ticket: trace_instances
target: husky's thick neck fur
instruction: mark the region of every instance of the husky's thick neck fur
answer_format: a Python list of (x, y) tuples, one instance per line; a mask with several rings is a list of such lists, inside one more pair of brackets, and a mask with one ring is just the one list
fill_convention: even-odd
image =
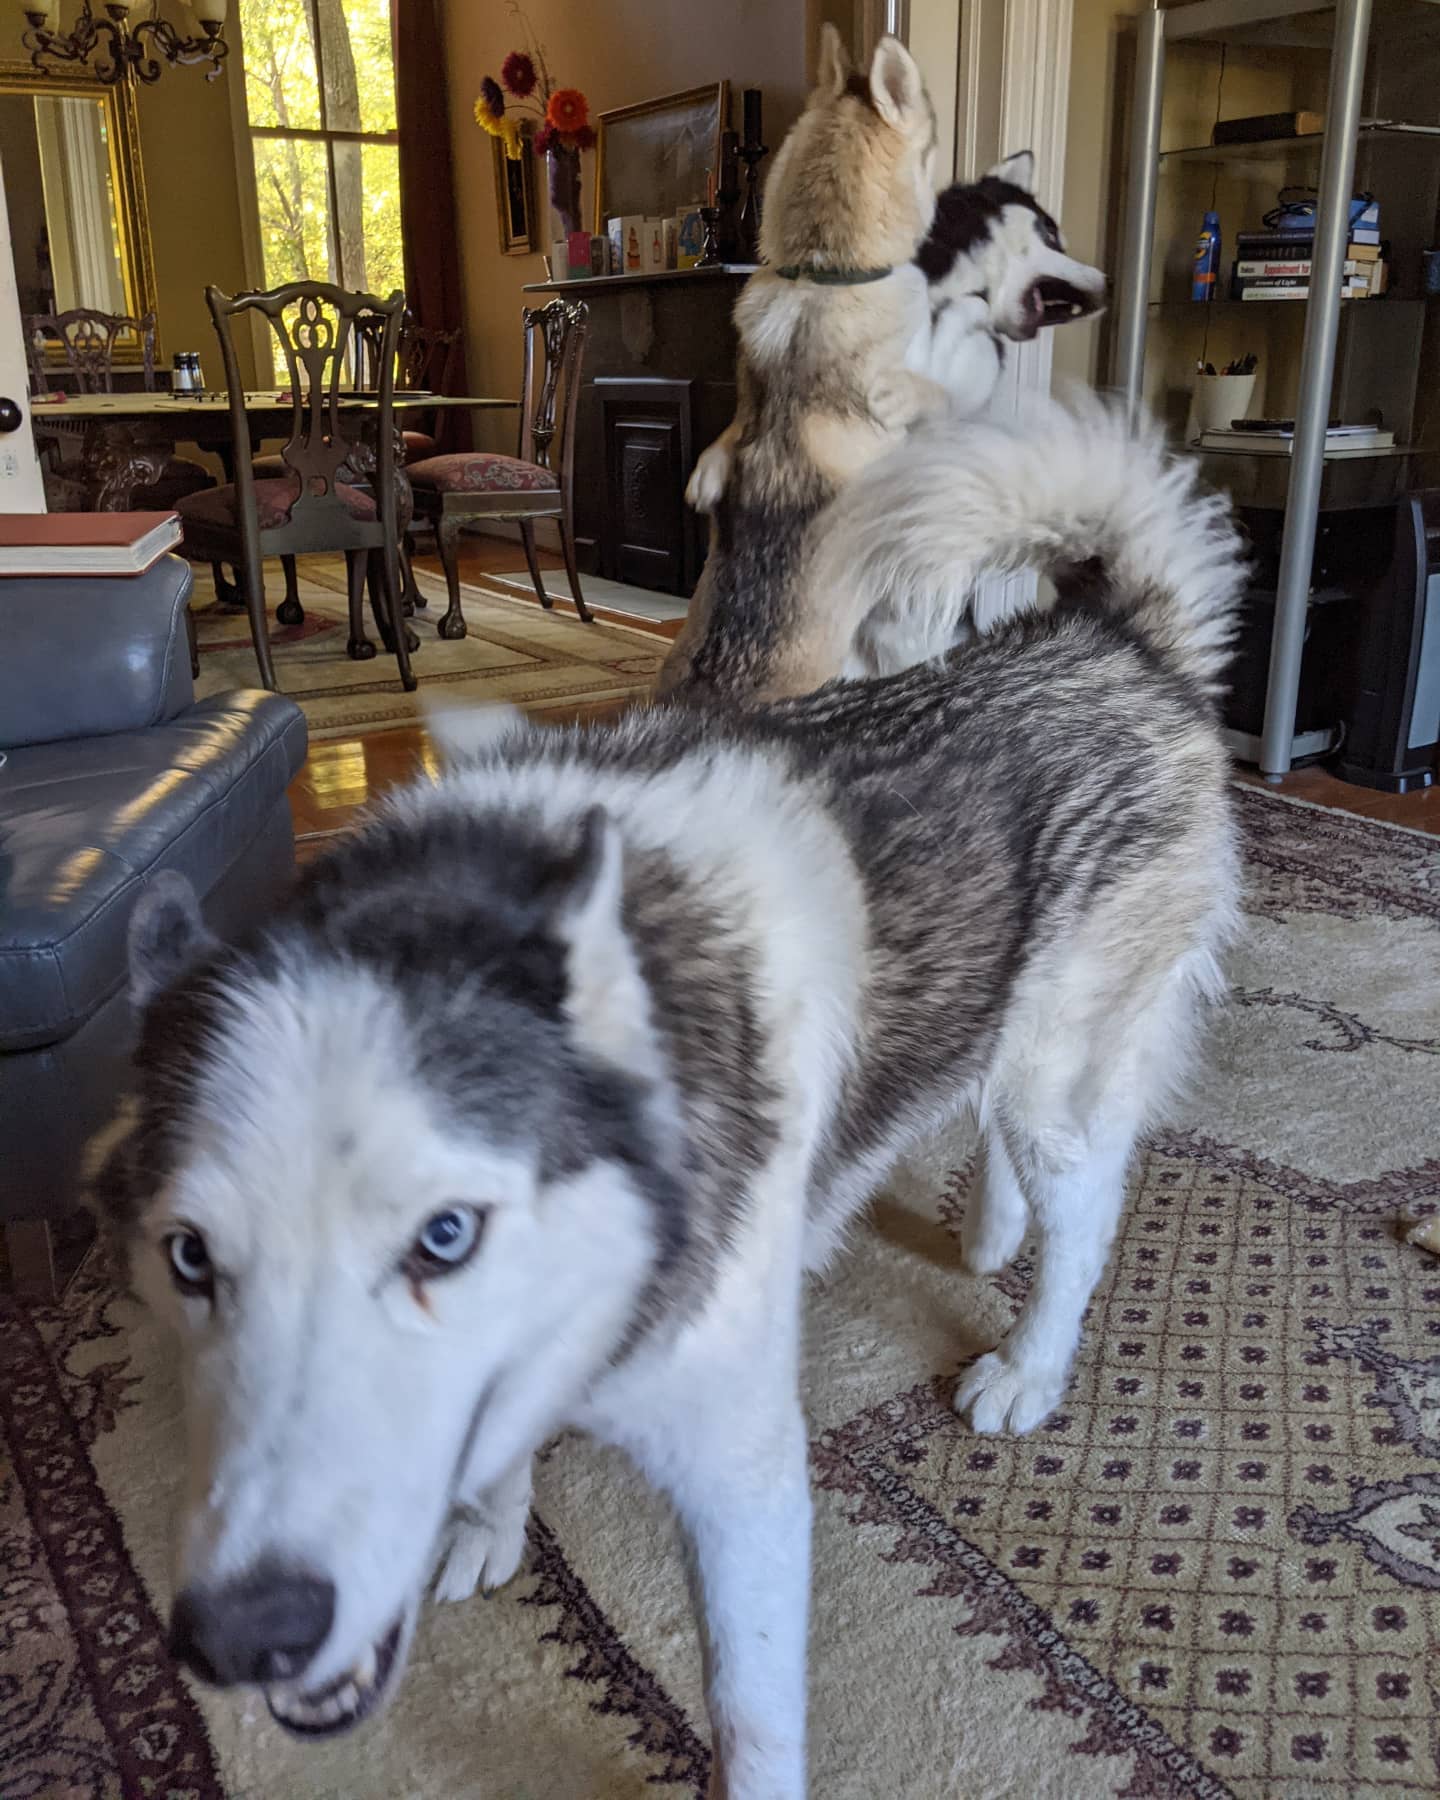
[[(822, 1265), (896, 1155), (971, 1103), (983, 1118), (984, 1170), (964, 1233), (969, 1267), (995, 1271), (1036, 1231), (1035, 1278), (1009, 1338), (966, 1370), (955, 1401), (979, 1430), (1032, 1430), (1058, 1401), (1121, 1205), (1129, 1154), (1179, 1078), (1234, 904), (1226, 766), (1209, 690), (1236, 599), (1239, 566), (1225, 510), (1113, 418), (1089, 421), (1083, 461), (1057, 415), (1046, 432), (979, 436), (948, 472), (1020, 497), (1000, 521), (954, 507), (949, 550), (970, 563), (1065, 559), (1059, 495), (1119, 466), (1088, 526), (1111, 571), (1086, 606), (1011, 623), (946, 663), (732, 717), (668, 708), (578, 733), (437, 726), (454, 771), (392, 797), (368, 828), (307, 871), (293, 896), (236, 947), (208, 940), (183, 883), (159, 881), (132, 924), (134, 989), (145, 1008), (138, 1114), (100, 1172), (98, 1196), (124, 1233), (136, 1285), (180, 1335), (190, 1447), (172, 1638), (178, 1655), (209, 1680), (264, 1686), (276, 1717), (302, 1734), (340, 1731), (381, 1706), (399, 1679), (429, 1573), (449, 1599), (513, 1575), (523, 1551), (531, 1455), (565, 1423), (624, 1447), (676, 1504), (694, 1553), (720, 1789), (731, 1800), (803, 1800), (808, 1510), (798, 1357), (802, 1269)], [(1050, 526), (1025, 512), (1044, 459)], [(1209, 588), (1170, 581), (1203, 557)]]

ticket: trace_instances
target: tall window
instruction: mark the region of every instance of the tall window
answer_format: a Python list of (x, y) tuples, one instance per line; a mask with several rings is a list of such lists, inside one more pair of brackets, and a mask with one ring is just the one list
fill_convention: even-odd
[(239, 10), (245, 66), (248, 121), (253, 145), (265, 285), (317, 278), (384, 295), (403, 284), (399, 194), (398, 142), (389, 0), (240, 0)]

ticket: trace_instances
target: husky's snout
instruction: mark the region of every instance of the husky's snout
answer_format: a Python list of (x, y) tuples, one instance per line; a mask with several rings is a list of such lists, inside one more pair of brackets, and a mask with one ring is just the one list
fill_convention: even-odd
[(292, 1734), (309, 1737), (332, 1736), (348, 1730), (378, 1709), (398, 1673), (406, 1638), (407, 1617), (402, 1615), (348, 1670), (308, 1688), (304, 1681), (330, 1635), (335, 1619), (338, 1592), (331, 1579), (269, 1560), (249, 1574), (215, 1589), (189, 1586), (178, 1595), (172, 1613), (168, 1646), (176, 1660), (205, 1682), (218, 1687), (263, 1686), (271, 1715)]
[(212, 1590), (192, 1586), (179, 1593), (172, 1612), (170, 1642), (171, 1655), (205, 1681), (220, 1687), (288, 1681), (298, 1677), (312, 1661), (331, 1630), (336, 1608), (336, 1588), (328, 1578), (270, 1561), (248, 1575)]
[(1107, 285), (1104, 276), (1087, 270), (1087, 279), (1082, 282), (1054, 276), (1041, 277), (1030, 291), (1026, 301), (1036, 309), (1040, 326), (1063, 324), (1098, 312), (1104, 305)]

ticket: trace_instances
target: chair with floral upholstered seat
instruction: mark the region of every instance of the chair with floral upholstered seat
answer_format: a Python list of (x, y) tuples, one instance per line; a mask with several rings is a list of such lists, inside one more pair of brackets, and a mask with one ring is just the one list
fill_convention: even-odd
[[(404, 479), (398, 467), (393, 405), (397, 339), (405, 298), (398, 290), (386, 300), (315, 281), (300, 281), (274, 289), (228, 297), (212, 286), (205, 291), (220, 344), (229, 394), (235, 482), (181, 502), (186, 553), (237, 566), (262, 680), (272, 691), (276, 685), (268, 639), (262, 567), (264, 557), (344, 550), (348, 564), (349, 657), (362, 661), (377, 654), (365, 631), (363, 606), (367, 574), (376, 621), (387, 647), (396, 655), (403, 687), (416, 687), (408, 655), (417, 644), (402, 617), (399, 557)], [(283, 356), (293, 408), (290, 436), (280, 453), (283, 474), (257, 478), (250, 457), (250, 431), (235, 339), (236, 319), (256, 315), (268, 326)], [(347, 375), (357, 319), (383, 319), (377, 383), (373, 399), (358, 405)]]
[(532, 580), (541, 605), (552, 608), (538, 565), (534, 523), (538, 518), (556, 518), (571, 592), (580, 619), (593, 622), (581, 592), (573, 529), (574, 424), (588, 319), (587, 306), (557, 297), (544, 307), (523, 312), (525, 349), (519, 451), (515, 457), (486, 452), (440, 454), (409, 463), (405, 471), (412, 485), (416, 520), (434, 525), (450, 603), (437, 628), (443, 638), (463, 638), (466, 627), (460, 603), (458, 537), (464, 523), (491, 520), (514, 521), (519, 527)]

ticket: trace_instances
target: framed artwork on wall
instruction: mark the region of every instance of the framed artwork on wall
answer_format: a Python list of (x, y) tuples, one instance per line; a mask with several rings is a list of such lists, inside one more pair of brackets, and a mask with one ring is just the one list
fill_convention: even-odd
[(628, 215), (664, 219), (705, 200), (707, 171), (720, 172), (721, 135), (729, 126), (729, 83), (722, 81), (598, 115), (595, 230), (603, 235), (609, 218)]
[(537, 249), (534, 201), (535, 190), (533, 153), (529, 137), (521, 139), (521, 156), (517, 161), (507, 157), (501, 139), (492, 139), (496, 183), (499, 245), (503, 255), (524, 255), (534, 253)]

